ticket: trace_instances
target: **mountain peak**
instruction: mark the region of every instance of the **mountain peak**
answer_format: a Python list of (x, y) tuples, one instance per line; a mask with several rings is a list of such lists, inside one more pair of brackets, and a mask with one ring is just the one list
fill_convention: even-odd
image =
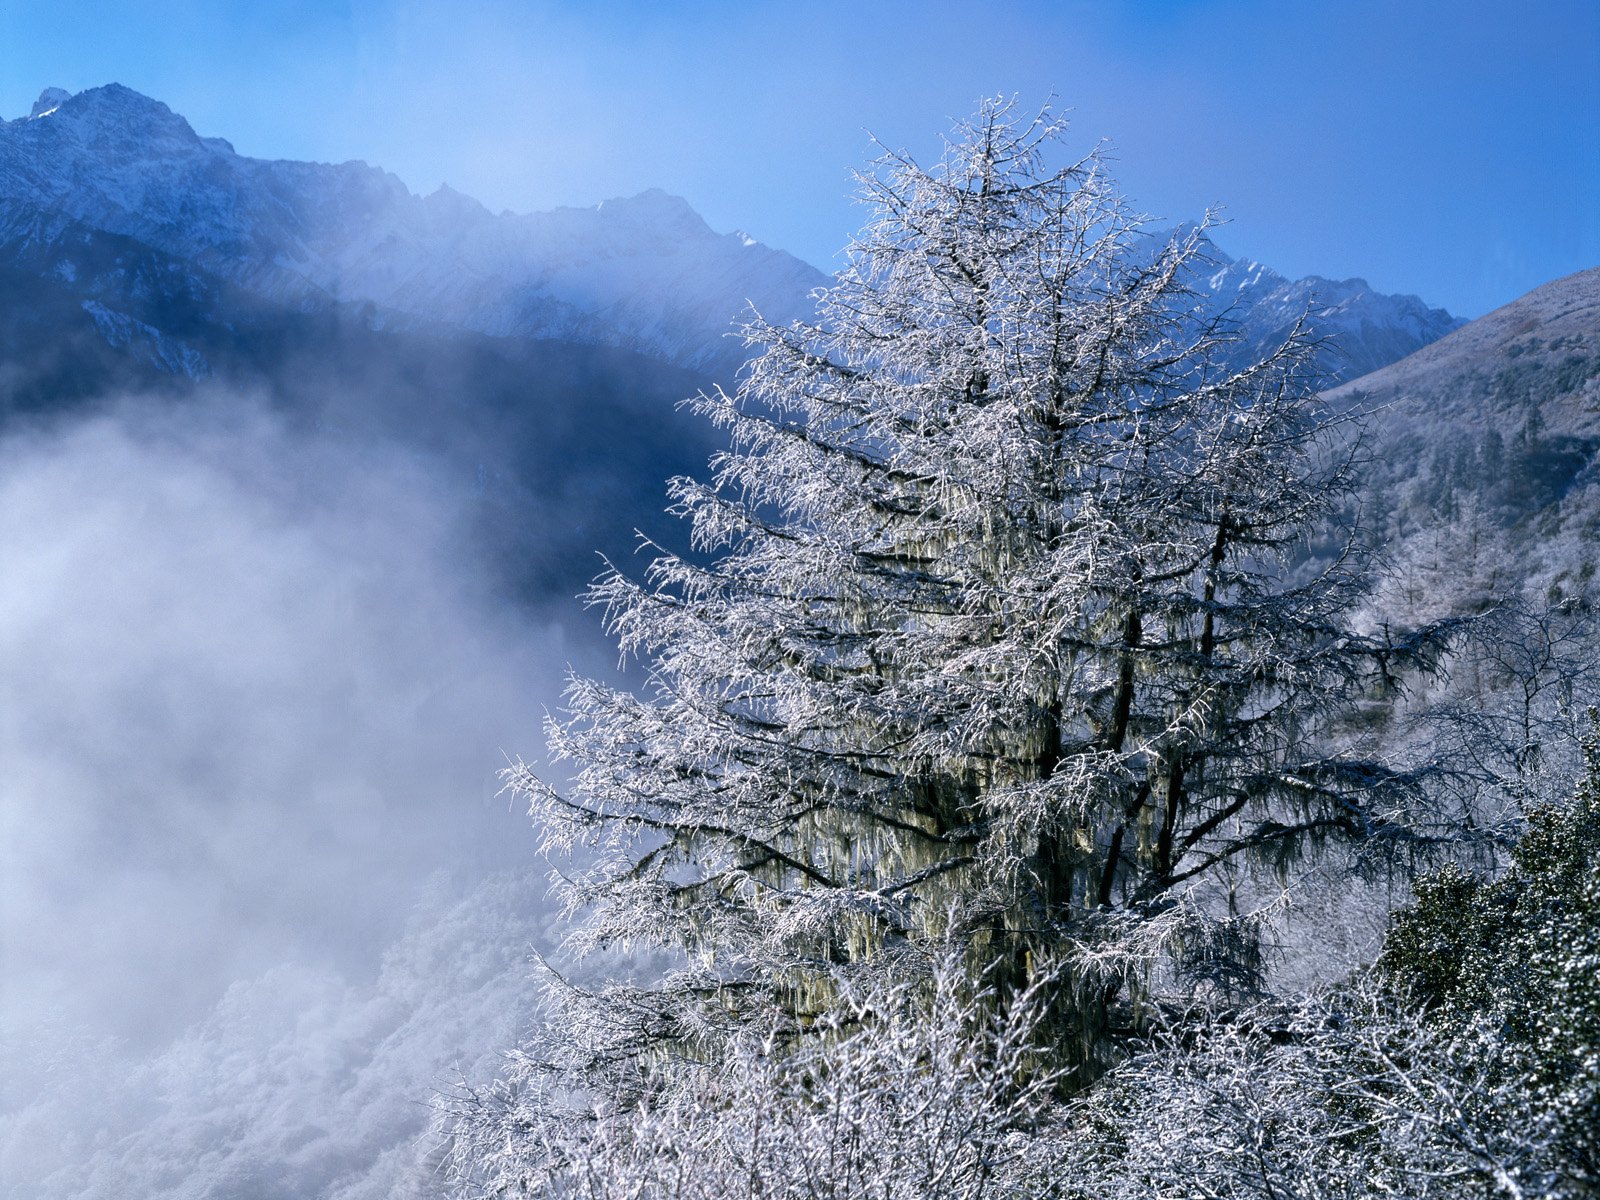
[(624, 210), (659, 211), (693, 211), (685, 199), (657, 187), (650, 187), (630, 197), (619, 197), (602, 201), (597, 207)]
[(164, 103), (118, 83), (112, 83), (70, 95), (61, 95), (63, 89), (47, 89), (40, 99), (41, 105), (48, 97), (57, 99), (55, 106), (47, 111), (96, 125), (109, 127), (140, 137), (163, 135), (199, 140), (193, 129), (183, 117), (175, 113)]
[(633, 196), (608, 199), (597, 205), (596, 210), (610, 217), (627, 223), (681, 231), (698, 235), (712, 232), (704, 220), (686, 199), (658, 188), (652, 187)]
[(47, 116), (54, 112), (61, 104), (70, 99), (72, 94), (65, 89), (57, 87), (47, 87), (41, 93), (29, 114), (29, 119)]
[(446, 183), (441, 183), (437, 189), (423, 198), (423, 202), (432, 212), (454, 218), (476, 220), (490, 216), (488, 210), (477, 200), (458, 191)]

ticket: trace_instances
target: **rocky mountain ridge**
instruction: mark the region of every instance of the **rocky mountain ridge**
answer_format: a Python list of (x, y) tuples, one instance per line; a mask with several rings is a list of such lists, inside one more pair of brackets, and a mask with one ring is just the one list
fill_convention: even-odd
[(369, 320), (382, 327), (453, 327), (467, 332), (602, 344), (646, 352), (679, 366), (716, 371), (738, 355), (726, 332), (751, 303), (778, 321), (800, 315), (823, 276), (808, 264), (738, 233), (718, 235), (681, 199), (656, 190), (582, 209), (500, 215), (445, 187), (424, 198), (411, 193), (396, 176), (357, 161), (333, 165), (244, 158), (224, 139), (202, 137), (164, 104), (114, 83), (72, 95), (49, 88), (28, 117), (0, 124), (0, 244), (14, 251), (67, 239), (80, 229), (130, 239), (264, 300), (298, 312), (370, 305)]
[(1257, 261), (1231, 258), (1208, 237), (1207, 258), (1211, 269), (1189, 280), (1211, 313), (1235, 320), (1243, 347), (1259, 356), (1281, 342), (1302, 318), (1309, 316), (1312, 330), (1326, 341), (1317, 354), (1318, 366), (1326, 377), (1339, 382), (1350, 381), (1395, 361), (1465, 325), (1464, 321), (1441, 308), (1431, 308), (1415, 295), (1378, 293), (1363, 279), (1330, 280), (1316, 275), (1294, 281)]
[[(28, 116), (0, 123), (0, 264), (72, 293), (103, 345), (154, 373), (194, 377), (208, 374), (239, 306), (302, 315), (331, 315), (373, 328), (545, 339), (626, 349), (717, 378), (730, 378), (745, 354), (732, 330), (752, 306), (778, 323), (804, 316), (825, 275), (803, 261), (737, 233), (717, 234), (683, 199), (655, 190), (594, 205), (532, 214), (495, 213), (447, 186), (419, 197), (392, 174), (358, 161), (332, 165), (240, 156), (226, 139), (201, 136), (167, 105), (118, 84), (73, 93), (47, 88)], [(1309, 310), (1316, 330), (1335, 339), (1319, 363), (1330, 378), (1343, 381), (1392, 361), (1459, 326), (1459, 320), (1412, 297), (1376, 294), (1364, 281), (1291, 280), (1255, 262), (1230, 257), (1212, 245), (1209, 269), (1190, 280), (1205, 308), (1238, 324), (1241, 357), (1269, 350)], [(207, 298), (204, 314), (152, 311), (198, 295)]]

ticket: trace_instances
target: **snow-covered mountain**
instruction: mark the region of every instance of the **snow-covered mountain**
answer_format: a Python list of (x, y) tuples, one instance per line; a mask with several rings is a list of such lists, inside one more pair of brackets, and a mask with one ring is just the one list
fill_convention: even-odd
[(1330, 280), (1315, 275), (1293, 281), (1257, 261), (1232, 258), (1207, 237), (1207, 269), (1188, 280), (1213, 315), (1223, 315), (1237, 323), (1243, 357), (1258, 356), (1279, 345), (1301, 319), (1309, 315), (1311, 330), (1327, 341), (1318, 353), (1318, 365), (1327, 377), (1339, 383), (1352, 380), (1402, 358), (1459, 328), (1465, 322), (1441, 308), (1431, 308), (1415, 295), (1378, 293), (1363, 279)]
[[(71, 240), (84, 230), (126, 238), (271, 302), (304, 312), (341, 304), (374, 305), (373, 323), (386, 326), (449, 326), (486, 335), (548, 338), (637, 349), (681, 366), (718, 371), (740, 356), (736, 341), (724, 336), (751, 304), (780, 321), (799, 315), (823, 275), (799, 260), (738, 233), (718, 235), (681, 199), (656, 190), (582, 209), (566, 208), (531, 215), (495, 214), (447, 187), (419, 198), (393, 175), (359, 162), (331, 165), (248, 158), (220, 138), (203, 138), (166, 105), (115, 83), (75, 94), (48, 88), (27, 118), (0, 123), (0, 245), (25, 248)], [(101, 316), (107, 340), (140, 335)], [(183, 369), (182, 348), (163, 347), (164, 356)]]
[[(358, 441), (396, 434), (451, 453), (455, 469), (485, 479), (486, 504), (533, 588), (570, 596), (593, 572), (592, 552), (627, 553), (635, 528), (659, 530), (663, 478), (703, 467), (716, 433), (674, 409), (676, 401), (736, 372), (747, 351), (731, 332), (752, 304), (778, 322), (805, 314), (825, 275), (790, 255), (708, 227), (686, 202), (661, 192), (532, 215), (496, 214), (449, 188), (418, 197), (393, 175), (358, 162), (333, 165), (245, 158), (223, 139), (202, 137), (164, 104), (116, 84), (72, 94), (49, 88), (26, 117), (0, 123), (0, 414), (52, 412), (131, 391), (181, 396), (207, 384), (261, 391)], [(1269, 350), (1314, 299), (1317, 329), (1341, 340), (1322, 365), (1337, 380), (1395, 359), (1445, 333), (1458, 322), (1410, 297), (1380, 296), (1359, 282), (1295, 281), (1212, 248), (1212, 265), (1189, 281), (1210, 309), (1239, 323), (1242, 357)], [(522, 513), (529, 492), (564, 516), (527, 533)]]
[[(288, 314), (338, 314), (370, 328), (548, 339), (634, 350), (679, 367), (727, 378), (745, 354), (731, 330), (752, 305), (777, 322), (804, 315), (825, 276), (807, 263), (737, 233), (717, 234), (681, 199), (656, 190), (595, 205), (533, 214), (494, 213), (448, 187), (420, 197), (389, 173), (356, 161), (335, 165), (245, 158), (223, 139), (202, 137), (164, 104), (115, 83), (75, 94), (47, 88), (27, 117), (0, 123), (0, 271), (49, 282), (75, 323), (126, 360), (159, 374), (195, 377), (209, 374), (234, 328), (238, 307)], [(1337, 339), (1322, 363), (1333, 379), (1347, 380), (1399, 358), (1458, 326), (1459, 320), (1412, 297), (1377, 294), (1360, 280), (1287, 279), (1265, 267), (1213, 250), (1214, 268), (1191, 281), (1212, 307), (1240, 323), (1244, 353), (1268, 348), (1309, 308), (1317, 331)]]

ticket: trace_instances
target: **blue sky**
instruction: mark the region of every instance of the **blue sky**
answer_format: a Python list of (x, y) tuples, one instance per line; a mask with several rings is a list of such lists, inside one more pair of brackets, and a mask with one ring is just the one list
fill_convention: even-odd
[(738, 3), (619, 0), (119, 0), (0, 1), (0, 115), (22, 116), (45, 85), (82, 89), (115, 80), (166, 101), (204, 134), (228, 137), (243, 154), (383, 164), (420, 192), (445, 182), (498, 208), (528, 211), (662, 187), (687, 197), (717, 230), (741, 229), (827, 267), (863, 214), (850, 200), (850, 173), (872, 154), (867, 132), (930, 159), (946, 126), (984, 94), (1015, 93), (1031, 104), (1054, 94), (1071, 113), (1079, 145), (1110, 139), (1122, 184), (1139, 208), (1176, 221), (1220, 203), (1233, 223), (1218, 236), (1223, 247), (1295, 275), (1364, 276), (1382, 290), (1415, 292), (1462, 315), (1478, 315), (1552, 278), (1600, 263), (1600, 0), (1144, 0), (992, 0), (988, 4), (801, 0)]

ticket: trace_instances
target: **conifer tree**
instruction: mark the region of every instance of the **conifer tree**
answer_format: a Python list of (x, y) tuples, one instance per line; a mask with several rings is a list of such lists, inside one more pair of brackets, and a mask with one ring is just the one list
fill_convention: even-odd
[(574, 765), (559, 787), (520, 763), (511, 773), (556, 849), (582, 851), (566, 890), (587, 944), (669, 952), (675, 969), (652, 985), (564, 991), (566, 1052), (591, 1083), (625, 1097), (673, 1062), (715, 1060), (721, 1045), (752, 1026), (803, 1039), (844, 985), (915, 976), (931, 945), (959, 948), (979, 988), (1002, 1004), (1049, 961), (1057, 981), (1046, 1037), (1081, 1083), (1103, 1068), (1142, 988), (1187, 969), (1237, 983), (1254, 967), (1247, 929), (1195, 894), (1255, 865), (1282, 868), (1328, 839), (1390, 843), (1410, 827), (1413, 780), (1348, 752), (1341, 725), (1430, 647), (1382, 643), (1345, 627), (1345, 614), (1365, 584), (1359, 558), (1333, 519), (1346, 498), (1350, 453), (1319, 402), (1302, 331), (1247, 369), (1225, 368), (1230, 330), (1204, 318), (1185, 281), (1203, 267), (1204, 227), (1157, 237), (1127, 208), (1097, 153), (1057, 168), (1063, 124), (995, 101), (956, 128), (935, 168), (889, 153), (861, 181), (872, 215), (812, 323), (748, 328), (755, 353), (735, 394), (713, 392), (694, 404), (731, 436), (709, 482), (674, 480), (675, 511), (691, 521), (695, 555), (659, 552), (642, 580), (611, 570), (589, 595), (645, 678), (634, 691), (577, 678), (549, 735), (554, 758)]

